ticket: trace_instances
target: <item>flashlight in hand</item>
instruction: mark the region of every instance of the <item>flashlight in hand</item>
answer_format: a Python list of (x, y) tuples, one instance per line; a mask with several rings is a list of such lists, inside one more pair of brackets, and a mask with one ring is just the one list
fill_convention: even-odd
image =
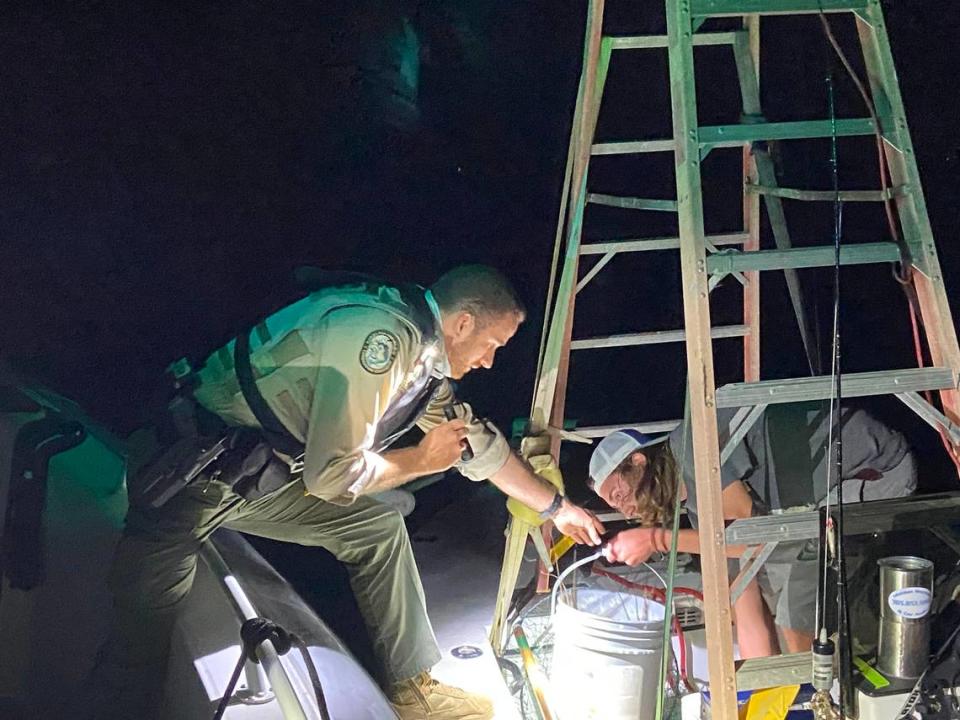
[[(461, 455), (461, 461), (467, 462), (473, 459), (474, 453), (472, 448), (468, 440), (464, 439), (461, 443), (462, 450)], [(454, 404), (444, 406), (444, 418), (448, 421), (452, 421), (458, 418), (457, 416)]]

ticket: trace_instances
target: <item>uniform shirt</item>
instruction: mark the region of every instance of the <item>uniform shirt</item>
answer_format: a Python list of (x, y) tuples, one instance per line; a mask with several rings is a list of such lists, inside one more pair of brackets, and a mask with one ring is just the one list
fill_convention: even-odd
[[(824, 402), (774, 404), (764, 412), (721, 468), (721, 487), (725, 488), (737, 480), (743, 480), (752, 494), (758, 515), (769, 511), (817, 504), (826, 497), (828, 468), (827, 440), (830, 427), (829, 405)], [(842, 475), (844, 481), (862, 477), (869, 483), (869, 476), (893, 470), (910, 451), (905, 438), (862, 410), (844, 408), (841, 415)], [(683, 478), (687, 491), (686, 508), (695, 527), (697, 511), (691, 436), (689, 430), (684, 448), (682, 425), (671, 433), (668, 440), (679, 467), (683, 467)], [(730, 434), (729, 425), (736, 409), (720, 409), (717, 413), (721, 452)]]
[[(377, 474), (381, 451), (389, 444), (387, 435), (433, 391), (432, 398), (415, 422), (425, 432), (445, 421), (442, 408), (454, 401), (437, 305), (426, 292), (435, 332), (424, 334), (398, 288), (356, 285), (321, 289), (271, 315), (250, 334), (251, 362), (258, 389), (283, 425), (304, 444), (303, 477), (308, 493), (338, 504), (348, 504), (367, 489)], [(233, 366), (234, 340), (206, 359), (195, 394), (197, 401), (230, 424), (259, 427), (241, 392)], [(469, 441), (475, 458), (456, 467), (472, 480), (487, 479), (504, 465), (511, 450), (497, 428), (477, 419), (469, 405), (462, 404), (458, 415), (466, 422)]]

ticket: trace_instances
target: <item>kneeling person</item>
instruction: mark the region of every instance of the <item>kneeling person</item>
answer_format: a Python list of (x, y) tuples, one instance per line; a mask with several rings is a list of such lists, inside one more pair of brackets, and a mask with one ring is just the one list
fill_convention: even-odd
[[(624, 531), (609, 541), (608, 558), (635, 566), (655, 552), (668, 552), (671, 545), (671, 524), (675, 501), (684, 504), (693, 526), (698, 527), (691, 433), (683, 434), (683, 424), (668, 435), (648, 436), (629, 429), (611, 433), (596, 446), (589, 467), (591, 487), (611, 506), (645, 526)], [(782, 509), (825, 504), (827, 496), (828, 467), (826, 447), (831, 418), (824, 402), (772, 406), (759, 418), (721, 468), (722, 513), (725, 521), (766, 514)], [(743, 658), (775, 654), (778, 648), (777, 629), (789, 653), (809, 650), (814, 634), (817, 576), (817, 555), (800, 543), (783, 543), (778, 553), (782, 561), (767, 562), (735, 605), (738, 642)], [(916, 488), (916, 464), (905, 438), (863, 411), (844, 409), (841, 416), (843, 497), (845, 503), (899, 497), (911, 494)], [(700, 553), (697, 529), (681, 529), (676, 543), (680, 552)], [(734, 410), (717, 412), (721, 448), (729, 436)], [(830, 500), (836, 503), (837, 489), (833, 479)], [(744, 548), (728, 548), (728, 555), (738, 556)]]
[[(471, 480), (490, 479), (499, 489), (536, 510), (548, 510), (558, 528), (580, 542), (598, 544), (603, 527), (592, 514), (570, 503), (513, 455), (503, 435), (464, 404), (448, 419), (454, 399), (451, 383), (475, 369), (493, 367), (496, 351), (510, 341), (525, 315), (510, 283), (493, 268), (463, 265), (445, 274), (429, 289), (354, 276), (329, 276), (307, 296), (276, 312), (208, 357), (193, 379), (194, 426), (203, 421), (268, 439), (269, 446), (252, 484), (222, 470), (188, 473), (178, 491), (162, 498), (134, 493), (111, 573), (115, 604), (111, 633), (89, 684), (103, 699), (89, 704), (101, 719), (146, 720), (156, 714), (175, 619), (193, 584), (199, 548), (219, 526), (301, 545), (325, 547), (345, 565), (394, 709), (402, 720), (488, 720), (493, 712), (490, 701), (434, 681), (428, 672), (440, 658), (407, 532), (400, 514), (372, 497), (417, 478), (456, 466)], [(416, 424), (426, 433), (417, 445), (395, 449), (391, 443)], [(275, 468), (273, 485), (261, 487), (260, 468)], [(465, 440), (472, 447), (472, 457), (463, 457)], [(302, 452), (302, 463), (288, 462)], [(246, 456), (235, 464), (246, 469)]]

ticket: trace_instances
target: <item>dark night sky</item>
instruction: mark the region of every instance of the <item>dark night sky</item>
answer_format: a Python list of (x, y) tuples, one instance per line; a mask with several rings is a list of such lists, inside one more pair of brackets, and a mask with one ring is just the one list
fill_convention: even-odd
[[(87, 2), (6, 3), (0, 13), (0, 127), (2, 131), (0, 218), (0, 357), (70, 395), (122, 432), (141, 421), (166, 364), (182, 354), (206, 351), (294, 295), (289, 273), (301, 264), (354, 269), (425, 283), (457, 261), (497, 264), (516, 280), (532, 310), (530, 322), (492, 371), (465, 382), (464, 394), (501, 422), (526, 412), (532, 381), (566, 145), (580, 60), (585, 3), (551, 0), (497, 1), (218, 3)], [(955, 240), (960, 224), (956, 200), (960, 10), (929, 0), (884, 3), (932, 219), (954, 307), (960, 307)], [(574, 365), (571, 413), (586, 420), (660, 419), (677, 416), (683, 379), (681, 347), (602, 352)], [(674, 260), (619, 258), (583, 295), (577, 333), (676, 328), (681, 323), (678, 269)], [(825, 75), (834, 62), (814, 18), (771, 20), (764, 52), (763, 97), (770, 119), (825, 117)], [(845, 359), (850, 370), (911, 365), (906, 308), (886, 269), (845, 272)], [(600, 139), (662, 136), (670, 129), (664, 56), (614, 62)], [(765, 280), (764, 359), (768, 378), (803, 372), (799, 344), (791, 325), (780, 279)], [(598, 162), (591, 186), (598, 191), (668, 197), (674, 193), (669, 158)], [(701, 122), (736, 122), (737, 98), (730, 60), (709, 50), (702, 67)], [(704, 180), (728, 185), (707, 199), (708, 231), (736, 229), (737, 158), (719, 152), (704, 164)], [(781, 148), (778, 158), (786, 185), (829, 188), (826, 143)], [(588, 217), (588, 238), (670, 234), (676, 219), (599, 211)], [(869, 142), (841, 149), (841, 182), (850, 188), (876, 185), (875, 159)], [(798, 245), (829, 242), (829, 208), (787, 208)], [(608, 17), (616, 32), (663, 32), (657, 2), (641, 17), (630, 16), (639, 3), (609, 0)], [(851, 241), (887, 239), (879, 212), (850, 208), (846, 226)], [(812, 310), (824, 323), (829, 316), (829, 272), (805, 275)], [(717, 344), (718, 381), (734, 380), (740, 352), (736, 344)], [(735, 288), (720, 289), (714, 306), (717, 318), (735, 321)], [(839, 114), (863, 115), (847, 80), (838, 80)], [(918, 447), (930, 440), (911, 418), (902, 418)], [(848, 24), (836, 21), (847, 49), (855, 50)]]

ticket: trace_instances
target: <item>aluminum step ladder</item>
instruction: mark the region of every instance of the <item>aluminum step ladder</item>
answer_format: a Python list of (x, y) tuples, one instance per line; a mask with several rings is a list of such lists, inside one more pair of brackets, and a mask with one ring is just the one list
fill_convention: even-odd
[[(792, 247), (782, 202), (892, 202), (904, 243), (882, 242), (842, 246), (840, 264), (897, 263), (909, 265), (934, 367), (847, 374), (843, 378), (844, 396), (893, 394), (956, 442), (960, 400), (957, 389), (960, 352), (935, 247), (879, 0), (665, 0), (667, 35), (623, 37), (603, 35), (604, 1), (589, 1), (583, 67), (574, 116), (558, 222), (556, 263), (560, 264), (555, 304), (548, 295), (548, 315), (531, 412), (530, 433), (558, 459), (561, 440), (599, 437), (621, 425), (562, 430), (571, 351), (668, 342), (685, 342), (701, 542), (712, 717), (724, 720), (737, 718), (729, 580), (727, 573), (719, 468), (731, 444), (721, 450), (716, 415), (718, 407), (738, 407), (738, 427), (730, 442), (738, 441), (767, 404), (829, 397), (831, 379), (820, 374), (795, 270), (834, 265), (833, 247)], [(861, 46), (875, 113), (861, 118), (769, 122), (763, 117), (759, 88), (759, 32), (761, 15), (852, 14)], [(576, 295), (620, 253), (679, 249), (685, 326), (680, 329), (572, 339)], [(599, 142), (594, 138), (604, 86), (614, 51), (667, 49), (674, 133), (669, 138)], [(880, 133), (891, 185), (875, 190), (821, 191), (778, 187), (772, 160), (762, 143), (817, 138), (871, 136)], [(760, 272), (783, 270), (812, 376), (795, 380), (761, 381), (759, 364)], [(672, 152), (676, 175), (676, 199), (629, 197), (587, 191), (591, 156)], [(704, 127), (698, 123), (694, 60), (695, 47), (725, 45), (732, 49), (741, 93), (742, 122)], [(705, 234), (701, 164), (712, 150), (739, 146), (743, 153), (743, 228), (732, 233)], [(580, 243), (587, 207), (595, 205), (678, 214), (678, 236)], [(511, 526), (490, 641), (496, 651), (504, 646), (507, 609), (514, 591), (523, 541), (530, 528)], [(710, 293), (726, 275), (743, 284), (743, 321), (735, 326), (711, 326)], [(713, 340), (743, 338), (744, 382), (717, 388), (714, 379)], [(703, 32), (704, 22), (722, 16), (740, 17), (739, 29), (729, 32)], [(760, 249), (760, 198), (767, 211), (775, 247)], [(671, 429), (677, 420), (637, 421), (632, 426), (651, 433)], [(581, 277), (580, 258), (599, 254), (599, 260)], [(943, 412), (928, 403), (919, 392), (938, 392)], [(763, 673), (761, 660), (748, 663), (753, 678)], [(769, 525), (769, 541), (781, 538), (778, 525)], [(770, 661), (796, 667), (797, 658)]]

